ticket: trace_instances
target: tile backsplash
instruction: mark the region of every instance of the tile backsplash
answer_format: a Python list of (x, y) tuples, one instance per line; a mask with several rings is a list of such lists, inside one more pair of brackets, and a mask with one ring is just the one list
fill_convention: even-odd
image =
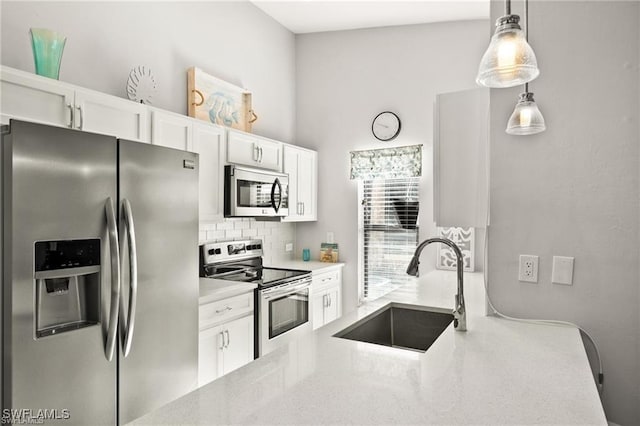
[[(225, 218), (222, 222), (207, 224), (200, 224), (199, 231), (199, 243), (249, 239), (258, 238), (263, 240), (263, 247), (264, 253), (263, 258), (266, 265), (276, 264), (278, 260), (289, 260), (294, 258), (295, 250), (295, 224), (272, 221), (257, 221), (252, 218)], [(285, 251), (285, 246), (289, 243), (294, 244), (294, 250), (289, 252)]]

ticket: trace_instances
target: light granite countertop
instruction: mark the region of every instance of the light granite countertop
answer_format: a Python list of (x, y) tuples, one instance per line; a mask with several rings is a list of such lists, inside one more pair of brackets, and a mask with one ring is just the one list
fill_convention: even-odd
[(574, 328), (527, 324), (485, 316), (482, 274), (465, 274), (465, 293), (468, 315), (468, 332), (456, 332), (451, 324), (426, 353), (421, 353), (337, 338), (332, 335), (392, 301), (412, 304), (452, 308), (456, 285), (455, 273), (438, 271), (421, 276), (417, 284), (404, 286), (385, 297), (369, 303), (333, 322), (135, 421), (138, 425), (181, 424), (187, 425), (236, 424), (448, 424), (512, 425), (517, 424), (555, 424), (606, 425), (606, 420), (578, 331)]

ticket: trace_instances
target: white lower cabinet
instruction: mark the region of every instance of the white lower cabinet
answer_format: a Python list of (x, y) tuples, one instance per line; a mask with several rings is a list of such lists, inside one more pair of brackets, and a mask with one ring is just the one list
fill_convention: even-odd
[(199, 309), (200, 325), (198, 359), (198, 385), (202, 386), (252, 361), (254, 356), (254, 325), (253, 292), (201, 305)]
[(341, 266), (328, 271), (320, 271), (312, 276), (312, 324), (314, 330), (339, 318), (342, 314), (342, 275)]

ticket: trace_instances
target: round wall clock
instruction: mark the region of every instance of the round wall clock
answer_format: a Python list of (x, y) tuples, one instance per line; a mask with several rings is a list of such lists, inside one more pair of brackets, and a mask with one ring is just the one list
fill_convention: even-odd
[(132, 101), (149, 105), (152, 103), (152, 98), (156, 91), (157, 85), (154, 77), (150, 69), (143, 66), (139, 66), (132, 69), (129, 75), (126, 87), (128, 98)]
[(401, 122), (398, 116), (394, 112), (386, 111), (377, 115), (372, 122), (372, 133), (379, 141), (389, 141), (397, 137), (401, 129)]

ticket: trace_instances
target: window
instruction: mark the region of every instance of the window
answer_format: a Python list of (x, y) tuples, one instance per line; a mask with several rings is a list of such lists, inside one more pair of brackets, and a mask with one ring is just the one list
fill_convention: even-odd
[(358, 184), (359, 202), (359, 278), (361, 289), (361, 299), (370, 300), (380, 297), (416, 278), (406, 275), (406, 269), (418, 243), (418, 228), (417, 221), (419, 202), (418, 186), (419, 176), (403, 178), (360, 180)]

